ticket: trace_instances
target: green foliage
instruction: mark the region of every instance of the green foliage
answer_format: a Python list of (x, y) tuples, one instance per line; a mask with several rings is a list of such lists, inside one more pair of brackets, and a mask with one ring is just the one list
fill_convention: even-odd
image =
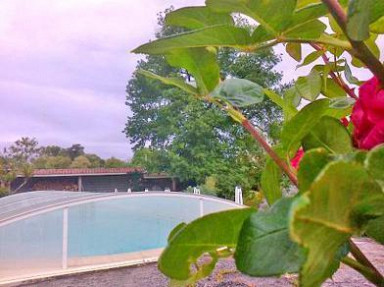
[(324, 99), (315, 101), (305, 107), (288, 122), (284, 126), (282, 131), (281, 138), (284, 148), (289, 153), (293, 148), (297, 148), (300, 144), (302, 139), (311, 131), (325, 113), (329, 107), (329, 101)]
[[(170, 237), (168, 245), (160, 257), (158, 265), (160, 270), (169, 277), (178, 280), (198, 279), (207, 275), (204, 268), (208, 266), (199, 266), (197, 262), (200, 257), (205, 253), (209, 253), (213, 259), (213, 262), (216, 263), (215, 258), (221, 257), (221, 253), (219, 249), (224, 248), (231, 250), (236, 246), (237, 239), (243, 222), (255, 209), (238, 209), (211, 214), (193, 221), (181, 229), (177, 226), (178, 232), (171, 232), (176, 235)], [(191, 264), (198, 266), (198, 270), (193, 274), (191, 270)], [(224, 253), (229, 256), (232, 253)], [(208, 275), (212, 270), (209, 268)]]
[(108, 168), (127, 167), (127, 163), (122, 160), (119, 159), (114, 157), (112, 157), (105, 160), (105, 167)]
[(253, 276), (273, 276), (288, 273), (298, 272), (305, 259), (305, 254), (303, 249), (289, 238), (288, 217), (293, 198), (283, 198), (274, 204), (268, 211), (253, 213), (244, 223), (239, 236), (238, 246), (235, 253), (236, 265), (240, 271)]
[(236, 107), (244, 107), (262, 102), (264, 95), (263, 88), (259, 85), (253, 82), (243, 79), (227, 79), (218, 85), (218, 87), (211, 93), (211, 97), (221, 99), (227, 102)]
[[(134, 52), (149, 54), (146, 62), (141, 62), (143, 68), (159, 75), (157, 79), (185, 90), (178, 99), (171, 88), (161, 91), (164, 85), (137, 78), (128, 89), (135, 101), (128, 97), (128, 102), (135, 112), (134, 128), (127, 128), (127, 134), (134, 137), (132, 141), (140, 146), (147, 144), (168, 149), (171, 169), (185, 178), (195, 178), (202, 183), (207, 175), (216, 178), (215, 186), (219, 191), (223, 182), (227, 187), (240, 180), (251, 188), (256, 184), (243, 179), (255, 171), (259, 177), (264, 196), (272, 207), (263, 213), (257, 212), (245, 221), (237, 244), (236, 260), (239, 269), (254, 276), (278, 275), (287, 272), (300, 272), (300, 286), (319, 286), (337, 270), (341, 261), (362, 273), (372, 283), (381, 284), (383, 277), (354, 253), (355, 260), (347, 257), (350, 236), (365, 234), (382, 243), (384, 199), (383, 188), (384, 184), (383, 147), (377, 147), (369, 152), (359, 151), (353, 146), (350, 133), (354, 127), (344, 128), (339, 119), (350, 116), (357, 97), (346, 81), (355, 85), (361, 84), (353, 74), (343, 54), (347, 51), (352, 57), (351, 64), (357, 67), (369, 66), (373, 73), (380, 78), (379, 49), (376, 42), (384, 16), (384, 1), (336, 0), (341, 6), (328, 10), (336, 3), (317, 0), (206, 0), (206, 7), (187, 8), (173, 12), (168, 20), (179, 27), (161, 28), (168, 31), (178, 28), (180, 33), (169, 33), (170, 37), (158, 39), (137, 48)], [(211, 250), (211, 262), (191, 274), (190, 264), (198, 259), (204, 249), (195, 250), (188, 243), (221, 227), (228, 221), (217, 216), (218, 221), (212, 221), (193, 236), (187, 235), (188, 225), (177, 232), (170, 241), (170, 247), (176, 240), (182, 249), (168, 248), (160, 263), (168, 267), (161, 270), (167, 275), (190, 283), (212, 272), (219, 255)], [(295, 83), (280, 91), (276, 86), (280, 76), (270, 74), (260, 78), (260, 71), (271, 71), (276, 60), (265, 61), (271, 64), (257, 72), (256, 55), (279, 43), (285, 43), (287, 52), (296, 60), (302, 61), (302, 46), (309, 43), (314, 50), (307, 55), (299, 66), (311, 65), (320, 58), (325, 63), (315, 65), (307, 76), (299, 77)], [(244, 126), (271, 156), (261, 176), (255, 165), (266, 160), (256, 160), (250, 155), (261, 152), (250, 145), (244, 130), (235, 128), (226, 118), (219, 118), (223, 111)], [(282, 169), (299, 189), (299, 194), (293, 199), (282, 199), (281, 182)], [(278, 120), (263, 121), (258, 105), (262, 107), (274, 107), (283, 113), (284, 121), (278, 112)], [(182, 84), (161, 78), (181, 75), (185, 80), (195, 82), (197, 94), (192, 93)], [(305, 149), (305, 154), (297, 171), (288, 162), (301, 146)], [(249, 16), (256, 26), (242, 25), (242, 21), (229, 21), (228, 16), (238, 14)], [(183, 116), (173, 118), (168, 105), (177, 102), (173, 107)], [(281, 125), (281, 130), (263, 129), (273, 122)], [(248, 123), (274, 136), (270, 139), (263, 139), (262, 133)], [(325, 16), (329, 19), (330, 27), (326, 32), (326, 25), (319, 19)], [(244, 79), (260, 85), (263, 89), (246, 82), (237, 79)], [(154, 113), (152, 103), (156, 103), (161, 108)], [(260, 103), (262, 94), (267, 95), (267, 100)], [(274, 152), (270, 146), (271, 142), (277, 143)], [(185, 107), (197, 109), (192, 114)], [(167, 132), (159, 127), (166, 124)], [(141, 132), (136, 138), (132, 131)], [(148, 86), (137, 85), (140, 80)], [(205, 161), (205, 168), (197, 164)], [(149, 108), (143, 109), (137, 105), (145, 105)], [(205, 113), (210, 108), (211, 116)], [(202, 151), (202, 142), (207, 148)]]
[(352, 152), (353, 149), (350, 135), (346, 128), (342, 125), (340, 121), (334, 118), (327, 116), (323, 116), (320, 120), (314, 127), (312, 131), (303, 139), (302, 143), (305, 150), (308, 150), (314, 148), (325, 148), (328, 152), (336, 154), (343, 154)]
[(365, 212), (378, 201), (384, 202), (384, 196), (381, 189), (369, 176), (365, 169), (360, 164), (337, 161), (328, 164), (319, 176), (317, 176), (306, 193), (299, 197), (293, 208), (290, 228), (291, 238), (308, 249), (308, 253), (306, 261), (300, 273), (300, 278), (301, 286), (319, 286), (327, 278), (331, 275), (331, 270), (332, 262), (336, 255), (338, 249), (344, 243), (354, 234), (358, 234), (361, 230), (357, 224), (357, 219), (361, 220), (365, 217)]
[(85, 156), (83, 155), (79, 155), (81, 156), (76, 157), (73, 161), (70, 166), (72, 168), (89, 168), (91, 167), (91, 163), (89, 159)]

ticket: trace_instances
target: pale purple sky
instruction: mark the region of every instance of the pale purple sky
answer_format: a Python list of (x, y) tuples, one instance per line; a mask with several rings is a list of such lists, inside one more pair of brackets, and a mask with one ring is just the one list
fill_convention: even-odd
[[(89, 153), (96, 153), (103, 157), (115, 156), (124, 159), (131, 157), (132, 153), (128, 140), (122, 132), (129, 112), (125, 104), (125, 88), (139, 57), (128, 52), (133, 48), (153, 38), (156, 31), (156, 14), (172, 5), (178, 7), (203, 4), (204, 0), (53, 0), (0, 0), (0, 7), (0, 147), (10, 143), (23, 136), (36, 137), (42, 145), (54, 144), (66, 147), (74, 143), (81, 143)], [(285, 62), (276, 68), (285, 72), (284, 82), (307, 71), (294, 72), (296, 63), (284, 57)]]

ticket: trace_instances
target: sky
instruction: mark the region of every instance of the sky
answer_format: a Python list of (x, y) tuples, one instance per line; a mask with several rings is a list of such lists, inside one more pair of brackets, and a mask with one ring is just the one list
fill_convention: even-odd
[[(65, 147), (78, 143), (84, 145), (86, 153), (95, 153), (105, 158), (114, 156), (126, 160), (133, 156), (129, 140), (122, 132), (130, 112), (125, 103), (125, 88), (140, 56), (129, 53), (133, 48), (154, 38), (154, 34), (158, 30), (156, 14), (172, 5), (177, 8), (189, 5), (202, 5), (205, 0), (18, 0), (0, 0), (0, 147), (8, 145), (23, 136), (35, 137), (41, 145), (59, 145)], [(296, 70), (297, 63), (285, 56), (282, 63), (275, 68), (284, 72), (283, 82), (287, 82), (298, 76), (307, 73), (306, 69)], [(369, 73), (360, 70), (356, 73), (363, 79), (370, 78)], [(277, 53), (282, 53), (282, 47), (276, 47)]]

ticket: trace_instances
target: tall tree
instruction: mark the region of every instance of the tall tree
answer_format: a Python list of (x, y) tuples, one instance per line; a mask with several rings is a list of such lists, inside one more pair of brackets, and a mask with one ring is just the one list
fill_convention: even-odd
[[(240, 184), (248, 190), (257, 183), (257, 171), (264, 162), (264, 158), (258, 148), (241, 127), (233, 123), (220, 109), (213, 107), (175, 88), (167, 86), (157, 81), (149, 79), (135, 72), (127, 87), (127, 104), (132, 113), (127, 122), (125, 131), (136, 151), (148, 146), (153, 151), (166, 151), (169, 164), (162, 166), (162, 170), (177, 176), (183, 180), (203, 183), (208, 176), (214, 176), (218, 185), (222, 196), (231, 197), (235, 185)], [(255, 54), (239, 53), (231, 49), (227, 48), (219, 51), (218, 55), (223, 77), (245, 78), (261, 85), (278, 87), (281, 75), (272, 69), (281, 60), (270, 49)], [(266, 132), (269, 132), (269, 127), (273, 120), (281, 118), (280, 110), (268, 100), (261, 104), (248, 108), (244, 111), (253, 122)], [(144, 69), (159, 75), (169, 77), (176, 76), (183, 77), (187, 81), (192, 80), (187, 71), (172, 68), (162, 56), (147, 56), (145, 60), (139, 61), (136, 70)], [(162, 29), (157, 34), (157, 38), (180, 32), (164, 23), (164, 14), (159, 14), (158, 22)], [(251, 180), (246, 179), (250, 174), (254, 175)], [(249, 151), (253, 152), (256, 156), (249, 155)]]

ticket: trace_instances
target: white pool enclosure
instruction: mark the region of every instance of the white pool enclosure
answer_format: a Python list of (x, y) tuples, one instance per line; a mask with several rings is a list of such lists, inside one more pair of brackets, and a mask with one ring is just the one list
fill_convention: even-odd
[(0, 199), (0, 283), (16, 281), (47, 276), (133, 264), (156, 259), (160, 253), (161, 248), (165, 247), (168, 234), (179, 222), (189, 222), (203, 215), (219, 211), (241, 207), (233, 202), (203, 195), (168, 192), (105, 193), (50, 191), (38, 191), (18, 194)]

